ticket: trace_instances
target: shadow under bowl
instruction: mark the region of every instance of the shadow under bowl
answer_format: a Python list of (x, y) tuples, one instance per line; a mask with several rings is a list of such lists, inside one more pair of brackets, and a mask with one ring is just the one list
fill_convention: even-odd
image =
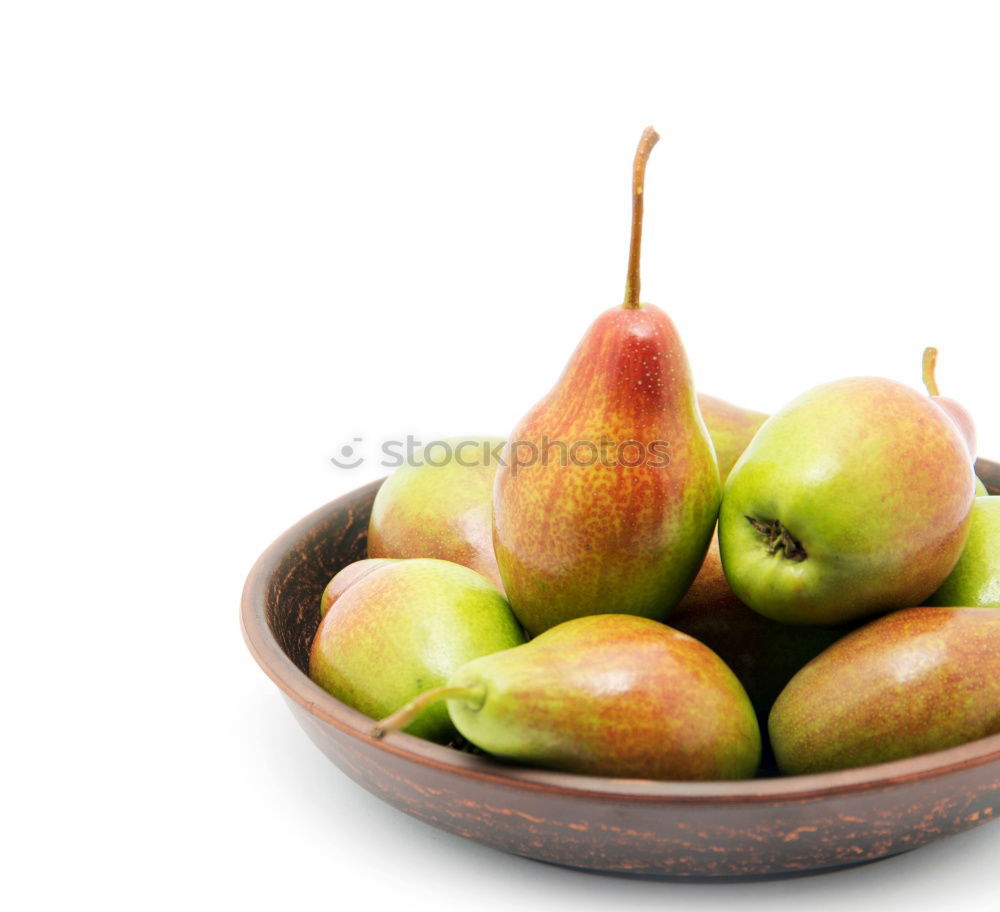
[[(894, 855), (990, 821), (1000, 809), (1000, 734), (942, 751), (880, 765), (814, 775), (729, 782), (671, 782), (590, 777), (511, 766), (398, 733), (376, 741), (367, 734), (372, 721), (324, 692), (306, 676), (309, 648), (319, 621), (319, 597), (328, 580), (342, 567), (365, 556), (370, 505), (381, 482), (373, 482), (322, 507), (289, 529), (263, 553), (250, 573), (243, 592), (241, 618), (244, 636), (254, 658), (280, 689), (297, 720), (316, 745), (347, 775), (379, 798), (432, 825), (510, 853), (560, 865), (617, 874), (701, 879), (779, 877), (855, 865)], [(1000, 465), (980, 460), (976, 469), (992, 493), (1000, 492)]]

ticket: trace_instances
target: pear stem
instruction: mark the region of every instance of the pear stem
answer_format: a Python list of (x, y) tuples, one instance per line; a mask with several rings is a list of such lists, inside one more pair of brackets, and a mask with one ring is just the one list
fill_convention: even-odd
[(639, 308), (640, 280), (640, 258), (643, 212), (644, 182), (646, 166), (649, 156), (659, 137), (653, 127), (647, 127), (641, 137), (635, 155), (633, 169), (632, 192), (633, 196), (632, 205), (631, 239), (627, 272), (625, 298), (623, 304), (624, 309), (635, 309)]
[(486, 690), (481, 684), (471, 686), (444, 686), (429, 690), (409, 701), (400, 708), (374, 725), (369, 732), (373, 738), (380, 739), (389, 733), (400, 731), (408, 726), (429, 706), (443, 699), (462, 699), (476, 705), (476, 709), (480, 709), (486, 697)]
[(922, 364), (922, 376), (923, 382), (928, 393), (932, 397), (937, 397), (940, 395), (935, 375), (937, 357), (938, 353), (937, 349), (933, 347), (926, 347), (923, 353)]

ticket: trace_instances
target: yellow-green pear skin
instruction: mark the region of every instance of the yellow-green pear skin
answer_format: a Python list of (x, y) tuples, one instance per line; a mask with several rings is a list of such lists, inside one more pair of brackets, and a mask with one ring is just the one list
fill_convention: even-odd
[(974, 499), (974, 479), (966, 443), (956, 425), (931, 399), (898, 382), (863, 376), (825, 384), (802, 395), (765, 422), (735, 466), (725, 486), (719, 524), (720, 555), (727, 580), (739, 600), (764, 616), (786, 623), (834, 627), (893, 609), (922, 604), (943, 582), (960, 557), (968, 532)]
[(591, 775), (649, 779), (706, 780), (750, 778), (757, 772), (761, 754), (760, 730), (750, 701), (736, 677), (712, 651), (696, 640), (657, 622), (629, 615), (604, 615), (573, 620), (552, 628), (525, 645), (470, 662), (453, 675), (449, 685), (481, 692), (481, 699), (448, 699), (448, 709), (456, 727), (472, 743), (497, 757), (534, 766)]
[(796, 674), (776, 701), (769, 718), (770, 739), (780, 771), (788, 775), (808, 774), (885, 762), (952, 747), (1000, 732), (1000, 611), (987, 608), (925, 606), (895, 612), (872, 622), (839, 640)]
[[(472, 659), (522, 644), (525, 638), (509, 606), (497, 588), (475, 571), (452, 562), (433, 559), (409, 559), (389, 562), (374, 569), (348, 587), (333, 603), (320, 622), (310, 653), (309, 673), (312, 680), (342, 702), (375, 719), (385, 717), (425, 690), (443, 685), (452, 673)], [(445, 744), (452, 739), (455, 733), (443, 704), (426, 711), (406, 729), (408, 733)]]
[(990, 496), (988, 490), (983, 482), (977, 476), (975, 479), (975, 490), (977, 498), (980, 497)]
[(767, 418), (767, 414), (742, 408), (715, 397), (699, 393), (698, 398), (700, 411), (716, 452), (721, 484), (724, 485), (731, 470), (758, 430)]
[(930, 605), (955, 605), (1000, 608), (1000, 497), (977, 497), (973, 510), (969, 535), (959, 560), (940, 588), (926, 602)]
[(404, 463), (389, 476), (377, 492), (372, 508), (368, 537), (368, 557), (373, 558), (434, 558), (453, 561), (476, 570), (502, 590), (502, 583), (494, 554), (492, 539), (492, 491), (503, 439), (470, 436), (450, 438), (416, 452), (412, 463)]

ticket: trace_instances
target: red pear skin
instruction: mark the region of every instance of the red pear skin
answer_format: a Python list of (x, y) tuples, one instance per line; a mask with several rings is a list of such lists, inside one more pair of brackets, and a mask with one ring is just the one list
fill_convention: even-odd
[(778, 766), (784, 774), (797, 775), (891, 761), (957, 745), (1000, 732), (1000, 611), (990, 608), (924, 607), (901, 610), (872, 622), (844, 637), (803, 668), (791, 681), (775, 703), (768, 723)]
[(362, 579), (370, 573), (379, 568), (393, 562), (391, 559), (365, 559), (351, 563), (338, 572), (329, 582), (322, 593), (320, 607), (320, 615), (322, 618), (341, 595), (352, 585)]
[(932, 400), (955, 424), (966, 441), (971, 459), (974, 463), (977, 453), (977, 439), (974, 420), (968, 410), (955, 400), (940, 395), (936, 379), (936, 367), (938, 352), (935, 347), (927, 347), (923, 352), (922, 367), (923, 381), (928, 393)]
[[(636, 309), (614, 308), (603, 313), (590, 328), (552, 392), (531, 411), (512, 433), (494, 487), (494, 546), (504, 586), (515, 613), (529, 632), (535, 635), (567, 619), (598, 613), (624, 613), (664, 619), (689, 586), (706, 552), (721, 494), (714, 452), (697, 407), (689, 366), (677, 330), (664, 312), (650, 304)], [(616, 445), (638, 442), (620, 454), (630, 463), (641, 448), (640, 465), (610, 463), (573, 461), (573, 444), (578, 441)], [(570, 457), (564, 465), (554, 444), (547, 458), (528, 463), (532, 445), (542, 456), (553, 442), (566, 444)]]
[(966, 408), (954, 400), (946, 397), (936, 396), (931, 400), (948, 415), (958, 428), (967, 444), (971, 458), (975, 460), (977, 448), (977, 440), (974, 420)]
[[(934, 347), (927, 347), (923, 354), (923, 380), (928, 393), (932, 400), (953, 422), (965, 440), (974, 469), (977, 455), (977, 438), (975, 424), (970, 412), (957, 401), (940, 395), (935, 374), (938, 351)], [(976, 496), (987, 496), (989, 492), (981, 480), (975, 477)]]
[(765, 413), (745, 409), (707, 394), (699, 393), (698, 400), (701, 414), (715, 449), (718, 463), (721, 483), (724, 486), (730, 472), (737, 460), (753, 438), (756, 432), (768, 417)]
[(469, 741), (493, 755), (531, 765), (591, 775), (654, 779), (699, 780), (752, 778), (762, 755), (760, 733), (750, 702), (735, 676), (711, 650), (694, 639), (657, 622), (626, 615), (600, 615), (568, 621), (522, 646), (475, 660), (455, 672), (448, 685), (481, 691), (480, 700), (448, 699), (448, 710), (457, 728)]

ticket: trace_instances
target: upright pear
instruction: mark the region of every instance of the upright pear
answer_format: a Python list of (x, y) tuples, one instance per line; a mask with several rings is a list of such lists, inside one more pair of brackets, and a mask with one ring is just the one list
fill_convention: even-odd
[(786, 687), (774, 705), (769, 722), (771, 741), (780, 771), (787, 774), (806, 774), (889, 761), (946, 748), (1000, 732), (1000, 611), (987, 608), (951, 607), (923, 607), (902, 610), (877, 620), (844, 637), (803, 668)]
[(754, 776), (761, 757), (760, 731), (750, 702), (736, 677), (712, 651), (695, 639), (656, 622), (628, 615), (602, 615), (571, 620), (544, 633), (523, 646), (471, 661), (453, 674), (445, 687), (423, 695), (375, 729), (375, 735), (397, 727), (443, 697), (455, 726), (470, 742), (497, 757), (535, 766), (592, 775), (657, 779), (738, 779)]
[(724, 486), (729, 474), (739, 457), (749, 444), (756, 432), (767, 418), (767, 414), (742, 408), (720, 399), (699, 392), (698, 399), (701, 414), (713, 444), (717, 457), (720, 475), (720, 482)]
[(967, 446), (956, 425), (929, 398), (893, 380), (864, 377), (829, 383), (807, 392), (766, 421), (735, 466), (727, 484), (719, 522), (720, 551), (726, 577), (738, 599), (769, 618), (787, 623), (835, 626), (888, 610), (921, 604), (942, 583), (959, 558), (967, 536), (974, 497), (974, 480)]
[(661, 619), (667, 616), (694, 578), (708, 545), (720, 500), (719, 476), (714, 451), (700, 415), (688, 361), (675, 326), (662, 310), (639, 301), (639, 259), (645, 163), (658, 135), (650, 128), (642, 136), (634, 163), (632, 239), (624, 304), (603, 313), (591, 326), (553, 390), (527, 414), (511, 435), (494, 486), (493, 537), (501, 578), (515, 613), (531, 635), (569, 619), (599, 613), (625, 613)]
[[(971, 461), (975, 464), (977, 452), (977, 438), (974, 421), (967, 409), (955, 400), (940, 395), (936, 378), (937, 348), (927, 347), (924, 351), (922, 361), (922, 374), (924, 385), (933, 402), (947, 414), (957, 426), (967, 444)], [(985, 496), (989, 493), (982, 481), (975, 477), (976, 496)]]
[(941, 395), (939, 389), (936, 378), (936, 367), (938, 352), (935, 347), (927, 347), (924, 351), (922, 361), (922, 379), (929, 395), (932, 399), (955, 423), (966, 441), (971, 458), (975, 459), (977, 448), (977, 441), (974, 421), (967, 409), (955, 400)]

